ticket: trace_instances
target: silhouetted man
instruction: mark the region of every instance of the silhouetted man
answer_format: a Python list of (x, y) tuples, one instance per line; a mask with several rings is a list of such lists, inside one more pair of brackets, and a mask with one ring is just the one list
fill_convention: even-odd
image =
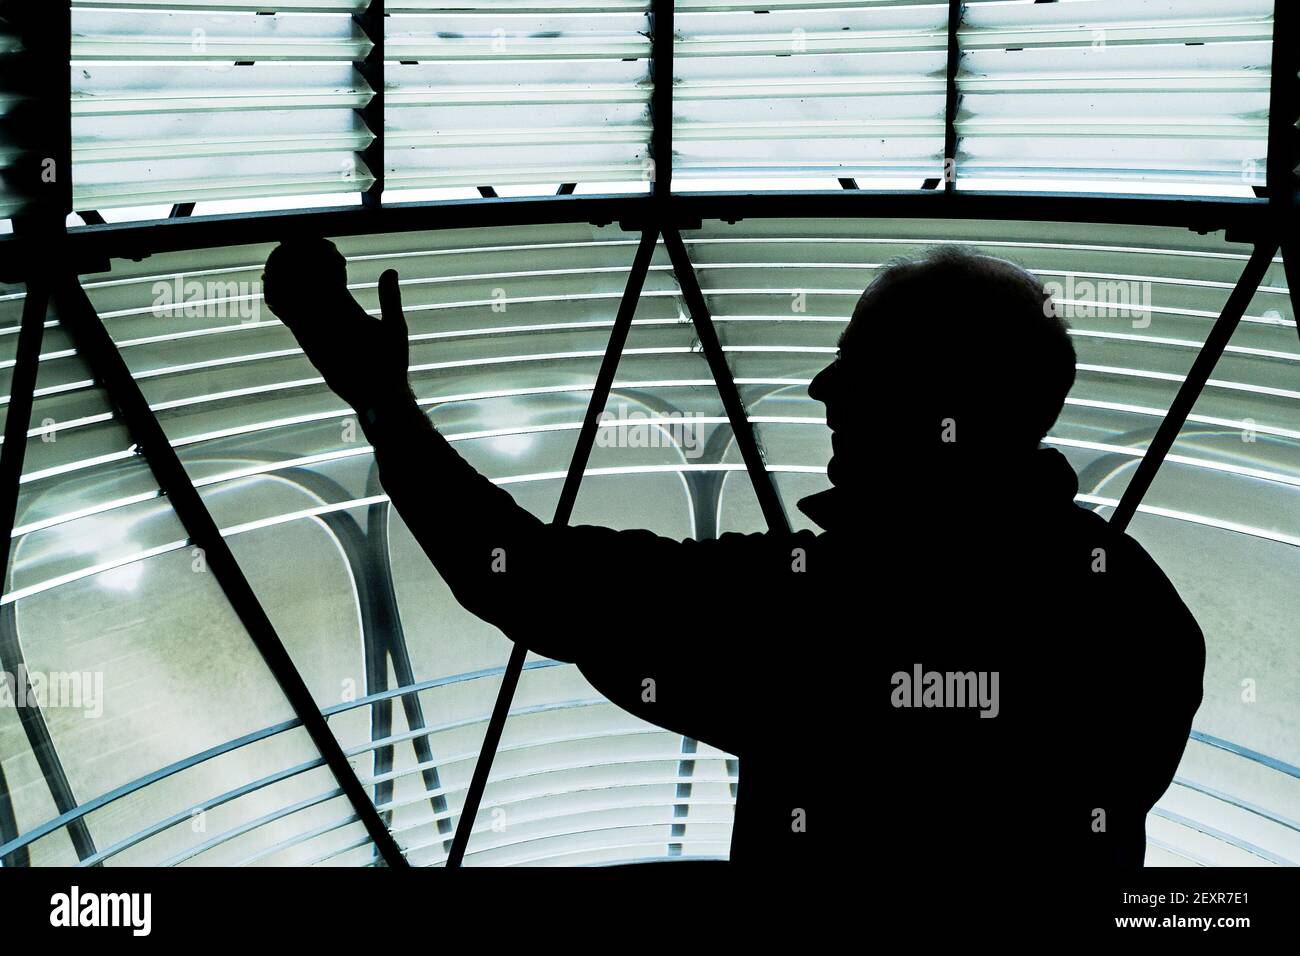
[[(466, 464), (430, 424), (407, 384), (408, 342), (395, 271), (380, 277), (381, 322), (367, 315), (346, 290), (346, 261), (321, 239), (282, 245), (267, 260), (264, 296), (336, 393), (355, 408), (375, 452), (384, 489), (460, 603), (533, 651), (573, 664), (612, 702), (651, 722), (732, 752), (741, 759), (732, 861), (787, 866), (851, 857), (883, 870), (983, 874), (1017, 863), (1142, 865), (1145, 815), (1171, 781), (1201, 696), (1204, 645), (1198, 626), (1166, 577), (1137, 543), (1073, 502), (1078, 482), (1063, 455), (1040, 446), (1075, 378), (1075, 352), (1041, 283), (1010, 263), (951, 248), (884, 268), (864, 293), (840, 342), (838, 357), (811, 384), (809, 394), (826, 405), (834, 452), (828, 490), (798, 503), (823, 532), (740, 534), (678, 542), (647, 532), (547, 525)], [(492, 570), (495, 549), (505, 549), (507, 573)], [(646, 679), (656, 682), (653, 703), (642, 699)]]

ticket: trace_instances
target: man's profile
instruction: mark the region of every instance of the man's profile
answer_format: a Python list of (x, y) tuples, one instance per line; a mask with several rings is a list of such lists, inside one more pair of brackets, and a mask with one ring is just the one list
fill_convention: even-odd
[[(1134, 540), (1074, 503), (1078, 481), (1063, 455), (1041, 444), (1074, 382), (1076, 353), (1041, 282), (1009, 262), (950, 247), (884, 267), (863, 294), (840, 340), (837, 357), (809, 386), (809, 397), (824, 403), (833, 446), (828, 490), (798, 503), (821, 532), (726, 534), (714, 540), (675, 541), (647, 532), (547, 525), (466, 464), (418, 408), (407, 380), (408, 338), (395, 271), (380, 277), (381, 320), (367, 315), (346, 289), (346, 261), (326, 240), (300, 240), (279, 246), (266, 261), (264, 296), (336, 393), (355, 408), (375, 453), (384, 490), (461, 605), (539, 654), (570, 662), (609, 700), (649, 721), (731, 752), (741, 760), (732, 861), (775, 866), (808, 864), (860, 849), (901, 870), (963, 859), (986, 871), (1034, 852), (1061, 866), (1142, 865), (1145, 815), (1174, 776), (1200, 696), (1205, 644), (1195, 621), (1164, 574)], [(672, 620), (625, 612), (623, 590), (590, 585), (610, 567), (651, 589), (679, 580)], [(494, 574), (493, 555), (504, 550), (510, 570)], [(647, 678), (657, 687), (652, 702), (641, 693)]]

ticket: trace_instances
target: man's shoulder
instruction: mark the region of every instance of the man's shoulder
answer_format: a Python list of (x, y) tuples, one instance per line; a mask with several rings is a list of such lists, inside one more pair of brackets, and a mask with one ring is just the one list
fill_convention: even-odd
[(1079, 547), (1087, 550), (1081, 565), (1094, 586), (1093, 595), (1103, 601), (1108, 620), (1128, 634), (1135, 629), (1143, 631), (1145, 644), (1155, 652), (1167, 651), (1170, 645), (1179, 646), (1182, 655), (1194, 666), (1203, 653), (1203, 637), (1198, 623), (1169, 576), (1147, 549), (1136, 537), (1114, 526), (1100, 514), (1077, 506), (1071, 520), (1076, 531), (1072, 537)]
[(1116, 527), (1099, 513), (1091, 509), (1074, 505), (1070, 519), (1077, 535), (1086, 542), (1108, 549), (1108, 555), (1120, 561), (1115, 570), (1133, 574), (1167, 579), (1166, 575), (1140, 541), (1126, 531)]

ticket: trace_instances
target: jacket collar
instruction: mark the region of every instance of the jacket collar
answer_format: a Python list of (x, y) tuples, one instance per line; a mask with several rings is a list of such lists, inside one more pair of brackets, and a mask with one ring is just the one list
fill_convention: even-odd
[[(904, 508), (938, 508), (937, 500), (951, 483), (942, 479), (914, 482), (903, 488), (900, 479), (882, 484), (879, 496), (834, 486), (826, 490), (800, 499), (796, 504), (800, 512), (826, 531), (843, 529), (870, 520), (879, 520), (882, 510), (891, 510), (902, 504)], [(988, 478), (995, 499), (1025, 510), (1035, 510), (1071, 504), (1078, 492), (1078, 479), (1065, 456), (1053, 448), (1040, 448), (1026, 458), (1024, 467), (1009, 468), (1006, 472)], [(980, 495), (976, 488), (958, 487), (956, 498), (957, 503), (969, 501), (972, 495)], [(892, 486), (895, 500), (887, 500)]]

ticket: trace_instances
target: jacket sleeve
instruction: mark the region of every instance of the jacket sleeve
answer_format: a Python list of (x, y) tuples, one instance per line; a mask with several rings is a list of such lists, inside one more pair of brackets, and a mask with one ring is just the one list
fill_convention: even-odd
[(1151, 683), (1148, 701), (1139, 698), (1147, 695), (1134, 694), (1127, 709), (1139, 731), (1134, 743), (1146, 752), (1147, 758), (1130, 757), (1145, 813), (1167, 789), (1185, 749), (1193, 719), (1202, 702), (1206, 647), (1201, 628), (1165, 573), (1137, 542), (1125, 536), (1130, 573), (1125, 578), (1125, 604), (1137, 609), (1133, 636), (1135, 656)]
[(1099, 804), (1108, 808), (1109, 858), (1101, 863), (1142, 866), (1141, 853), (1145, 845), (1145, 822), (1148, 812), (1169, 786), (1184, 753), (1195, 713), (1202, 702), (1205, 644), (1201, 628), (1166, 575), (1141, 545), (1125, 534), (1112, 545), (1115, 599), (1109, 608), (1112, 632), (1103, 645), (1112, 649), (1102, 664), (1112, 673), (1110, 684), (1124, 689), (1100, 707), (1105, 748), (1095, 778), (1100, 785)]
[[(362, 411), (363, 427), (375, 450), (381, 482), (402, 518), (462, 606), (538, 654), (574, 664), (608, 698), (648, 720), (726, 747), (733, 743), (752, 694), (744, 691), (759, 652), (736, 639), (762, 629), (765, 610), (759, 602), (734, 600), (736, 588), (790, 568), (791, 542), (783, 536), (729, 534), (711, 541), (675, 541), (646, 531), (548, 525), (466, 463), (436, 430), (412, 399)], [(701, 700), (708, 698), (708, 712), (701, 714)]]

